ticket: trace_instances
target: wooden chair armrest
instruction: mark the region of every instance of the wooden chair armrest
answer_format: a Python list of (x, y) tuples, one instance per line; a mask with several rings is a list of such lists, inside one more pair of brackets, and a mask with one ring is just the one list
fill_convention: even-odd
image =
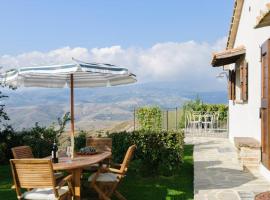
[(122, 174), (120, 170), (118, 169), (112, 168), (108, 168), (108, 171), (113, 173)]
[(66, 183), (68, 186), (68, 187), (72, 194), (73, 197), (74, 195), (74, 193), (72, 183), (72, 175), (69, 175), (65, 177), (58, 183), (59, 189), (65, 185)]
[(110, 168), (104, 165), (99, 168), (99, 173), (105, 173), (110, 172), (114, 173), (121, 174), (121, 173), (120, 169), (114, 168)]
[(121, 164), (116, 164), (112, 166), (117, 166), (115, 167), (108, 167), (107, 165), (103, 165), (99, 167), (98, 172), (96, 174), (111, 172), (113, 173), (122, 174), (120, 170)]

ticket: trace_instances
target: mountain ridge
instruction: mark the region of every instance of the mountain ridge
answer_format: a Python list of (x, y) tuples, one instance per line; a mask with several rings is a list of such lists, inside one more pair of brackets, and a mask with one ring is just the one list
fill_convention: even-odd
[[(159, 106), (164, 109), (169, 108), (181, 107), (183, 103), (189, 100), (194, 99), (198, 96), (206, 103), (227, 103), (227, 95), (225, 91), (206, 91), (202, 92), (190, 91), (177, 83), (152, 83), (150, 84), (138, 84), (118, 87), (104, 88), (75, 89), (75, 112), (76, 128), (87, 130), (112, 128), (119, 124), (133, 119), (133, 112), (134, 108), (147, 105), (154, 105)], [(69, 112), (70, 104), (69, 89), (48, 89), (31, 88), (25, 89), (9, 90), (5, 89), (1, 92), (9, 97), (2, 102), (6, 105), (7, 112), (11, 119), (10, 123), (15, 129), (30, 128), (37, 122), (47, 126), (56, 121), (58, 117), (63, 116), (65, 112)]]

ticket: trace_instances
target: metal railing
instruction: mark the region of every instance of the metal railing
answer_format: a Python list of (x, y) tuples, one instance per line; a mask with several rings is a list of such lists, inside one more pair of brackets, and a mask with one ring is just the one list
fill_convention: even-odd
[[(222, 115), (218, 112), (200, 112), (188, 111), (184, 112), (182, 108), (168, 108), (162, 109), (161, 118), (161, 124), (162, 130), (180, 130), (180, 129), (184, 130), (186, 136), (202, 136), (209, 137), (207, 136), (214, 137), (228, 137), (228, 112)], [(135, 109), (134, 108), (133, 119), (134, 130), (139, 130), (140, 128), (139, 120), (137, 119), (136, 110), (139, 108)]]
[(191, 111), (185, 113), (185, 134), (187, 135), (200, 136), (218, 136), (227, 137), (228, 135), (228, 117), (220, 117), (220, 113), (218, 112), (197, 112)]

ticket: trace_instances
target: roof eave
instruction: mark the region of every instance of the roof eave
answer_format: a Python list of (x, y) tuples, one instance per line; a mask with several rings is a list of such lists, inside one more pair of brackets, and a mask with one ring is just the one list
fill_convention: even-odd
[(234, 47), (235, 42), (238, 29), (242, 12), (244, 1), (245, 0), (235, 0), (235, 2), (233, 14), (231, 22), (229, 34), (227, 44), (226, 49), (230, 49)]
[(242, 57), (246, 54), (246, 50), (244, 46), (240, 46), (240, 47), (233, 49), (226, 50), (222, 52), (214, 53), (213, 56), (212, 61), (211, 63), (213, 67), (219, 67), (238, 62), (236, 61), (243, 58)]
[(257, 23), (255, 27), (256, 28), (261, 28), (266, 26), (270, 26), (270, 3), (269, 3), (267, 4), (266, 5), (266, 9), (265, 11), (261, 11), (260, 14), (261, 15), (257, 17)]

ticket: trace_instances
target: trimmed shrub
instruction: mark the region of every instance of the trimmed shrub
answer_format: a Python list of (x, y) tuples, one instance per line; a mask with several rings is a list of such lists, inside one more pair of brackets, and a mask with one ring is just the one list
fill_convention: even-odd
[(183, 160), (183, 153), (184, 137), (183, 132), (169, 131), (170, 132), (164, 131), (158, 132), (150, 131), (152, 132), (144, 131), (135, 131), (133, 132), (127, 132), (113, 133), (108, 136), (112, 138), (113, 146), (112, 152), (113, 154), (113, 160), (118, 163), (122, 161), (128, 147), (133, 144), (137, 144), (137, 148), (134, 159), (136, 160), (135, 164), (139, 167), (138, 171), (144, 175), (163, 175), (167, 176), (172, 175), (173, 172), (181, 167)]
[(161, 117), (162, 113), (161, 109), (158, 107), (149, 107), (145, 106), (147, 107), (142, 107), (137, 110), (136, 109), (136, 114), (138, 121), (139, 125), (139, 129), (145, 131), (161, 131), (162, 127), (161, 123), (162, 121)]

